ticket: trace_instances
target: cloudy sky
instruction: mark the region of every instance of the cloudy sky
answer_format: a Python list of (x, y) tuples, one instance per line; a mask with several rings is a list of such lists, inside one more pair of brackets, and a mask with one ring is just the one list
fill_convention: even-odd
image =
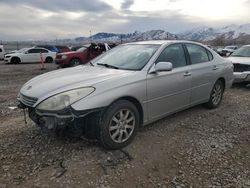
[(176, 33), (196, 27), (207, 25), (215, 27), (233, 24), (244, 24), (250, 22), (250, 0), (0, 0), (0, 40), (18, 40), (41, 39), (71, 38), (78, 36), (89, 36), (90, 30), (94, 33), (103, 32), (128, 33), (136, 30), (143, 31), (154, 29), (163, 29), (171, 32)]

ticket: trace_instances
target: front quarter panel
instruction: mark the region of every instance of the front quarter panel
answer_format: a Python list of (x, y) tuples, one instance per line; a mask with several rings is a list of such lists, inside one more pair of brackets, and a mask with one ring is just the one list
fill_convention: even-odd
[[(139, 101), (143, 109), (145, 109), (144, 104), (146, 100), (146, 72), (142, 71), (138, 71), (128, 77), (128, 76), (123, 77), (118, 79), (113, 79), (102, 82), (95, 85), (93, 87), (97, 88), (96, 89), (93, 93), (77, 102), (72, 105), (72, 109), (73, 108), (78, 111), (81, 111), (93, 109), (105, 107), (109, 106), (110, 104), (119, 99), (125, 97), (132, 97)], [(144, 112), (147, 110), (143, 110)]]

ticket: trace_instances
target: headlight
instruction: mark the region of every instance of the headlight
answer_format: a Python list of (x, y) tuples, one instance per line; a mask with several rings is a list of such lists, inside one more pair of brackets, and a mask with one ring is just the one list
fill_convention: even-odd
[(68, 91), (58, 94), (47, 99), (42, 102), (38, 105), (37, 109), (41, 110), (45, 110), (52, 111), (61, 110), (67, 107), (77, 101), (83, 98), (92, 93), (95, 89), (93, 87), (90, 87), (86, 88), (81, 88)]
[(63, 55), (62, 58), (62, 59), (66, 59), (67, 57), (67, 55)]

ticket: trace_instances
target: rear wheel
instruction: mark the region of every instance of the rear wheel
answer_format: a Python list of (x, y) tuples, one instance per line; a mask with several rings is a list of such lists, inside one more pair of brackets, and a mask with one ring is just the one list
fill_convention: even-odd
[(10, 62), (13, 64), (19, 64), (21, 61), (19, 57), (12, 57)]
[(46, 57), (45, 62), (46, 63), (52, 63), (53, 62), (53, 58), (51, 57)]
[(217, 80), (213, 87), (212, 91), (210, 95), (210, 98), (207, 104), (206, 104), (208, 108), (212, 109), (217, 108), (220, 104), (222, 100), (224, 91), (224, 85), (222, 81), (221, 80)]
[(71, 67), (76, 66), (81, 64), (81, 63), (80, 59), (76, 58), (74, 60), (73, 58), (70, 62), (70, 65)]

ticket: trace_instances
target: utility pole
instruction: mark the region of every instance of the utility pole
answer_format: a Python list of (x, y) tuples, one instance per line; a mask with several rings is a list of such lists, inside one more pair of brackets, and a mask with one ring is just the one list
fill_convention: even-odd
[(90, 41), (92, 44), (92, 31), (91, 30), (89, 31), (90, 35)]
[(121, 37), (123, 37), (121, 33), (120, 37), (121, 41), (121, 45), (123, 42), (123, 38)]

